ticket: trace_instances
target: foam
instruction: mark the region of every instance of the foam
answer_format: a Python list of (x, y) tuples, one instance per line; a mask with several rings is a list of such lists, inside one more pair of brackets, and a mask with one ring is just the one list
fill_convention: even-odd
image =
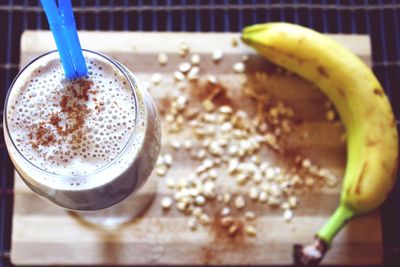
[[(43, 170), (59, 175), (75, 176), (92, 173), (112, 161), (124, 148), (135, 129), (135, 114), (134, 96), (127, 78), (114, 66), (98, 55), (85, 53), (85, 58), (89, 71), (85, 80), (92, 81), (87, 101), (76, 96), (77, 91), (80, 96), (83, 86), (76, 81), (69, 81), (65, 79), (60, 61), (57, 57), (50, 57), (46, 60), (42, 59), (30, 65), (19, 78), (13, 87), (14, 93), (10, 95), (7, 117), (9, 131), (14, 143), (22, 154), (33, 164)], [(62, 104), (63, 98), (67, 99), (67, 107), (77, 104), (82, 107), (77, 116), (69, 117)], [(45, 132), (45, 136), (54, 136), (53, 140), (47, 144), (37, 142), (39, 131)], [(81, 125), (77, 121), (83, 117), (83, 123), (79, 129), (67, 134), (65, 130), (74, 125)], [(52, 124), (53, 113), (60, 121)]]

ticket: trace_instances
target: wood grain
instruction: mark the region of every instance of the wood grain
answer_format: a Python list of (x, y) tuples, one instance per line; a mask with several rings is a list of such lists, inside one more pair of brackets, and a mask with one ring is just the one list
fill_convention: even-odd
[[(82, 225), (70, 214), (33, 194), (17, 176), (15, 180), (15, 192), (11, 260), (14, 264), (29, 265), (94, 265), (98, 264), (129, 265), (164, 264), (179, 265), (200, 264), (221, 265), (225, 264), (246, 265), (292, 264), (292, 244), (309, 242), (337, 205), (341, 186), (310, 191), (301, 196), (301, 202), (291, 223), (285, 223), (279, 210), (272, 209), (265, 205), (250, 203), (247, 208), (257, 211), (256, 225), (258, 232), (257, 238), (239, 238), (232, 240), (225, 237), (211, 224), (209, 228), (202, 227), (193, 233), (187, 226), (187, 219), (174, 209), (167, 213), (163, 212), (159, 206), (161, 197), (172, 194), (166, 187), (165, 181), (167, 177), (176, 178), (189, 173), (195, 166), (185, 154), (169, 151), (165, 144), (175, 137), (163, 132), (163, 150), (173, 153), (175, 164), (165, 178), (159, 179), (158, 193), (153, 204), (143, 217), (124, 228), (114, 231), (103, 231)], [(154, 72), (160, 72), (165, 78), (161, 86), (153, 86), (150, 91), (160, 106), (159, 99), (171, 92), (174, 86), (171, 74), (182, 59), (178, 54), (178, 45), (184, 39), (192, 50), (202, 55), (202, 80), (207, 78), (206, 72), (216, 74), (220, 81), (230, 89), (233, 95), (240, 90), (238, 76), (232, 72), (232, 64), (238, 61), (242, 54), (248, 54), (250, 58), (246, 74), (250, 80), (256, 71), (264, 71), (270, 64), (245, 46), (231, 47), (231, 39), (240, 36), (234, 33), (219, 34), (159, 33), (106, 33), (81, 32), (80, 37), (83, 47), (106, 53), (120, 61), (134, 72), (141, 81), (148, 81)], [(289, 151), (302, 152), (320, 165), (328, 168), (338, 176), (342, 175), (345, 162), (345, 145), (340, 139), (343, 129), (340, 123), (327, 123), (324, 117), (324, 103), (326, 98), (308, 82), (294, 76), (271, 75), (268, 84), (268, 92), (275, 98), (283, 101), (294, 108), (296, 116), (302, 119), (302, 124), (296, 125), (292, 135), (285, 141), (285, 148)], [(331, 250), (323, 264), (342, 265), (354, 265), (379, 264), (382, 258), (382, 240), (379, 211), (353, 221), (337, 236)], [(49, 32), (24, 32), (21, 43), (21, 67), (40, 54), (55, 48)], [(331, 35), (334, 39), (348, 47), (369, 64), (370, 60), (370, 50), (369, 39), (365, 36)], [(231, 190), (235, 193), (244, 193), (245, 189), (236, 187), (232, 178), (221, 176), (218, 190)], [(212, 61), (210, 54), (215, 49), (222, 49), (225, 54), (223, 61), (216, 66)], [(157, 62), (157, 55), (160, 51), (169, 53), (169, 64), (161, 68)], [(235, 105), (252, 113), (251, 101), (238, 98)], [(218, 211), (218, 205), (213, 205), (206, 210), (212, 215)], [(272, 161), (279, 160), (272, 154), (267, 154), (266, 159)], [(188, 90), (202, 90), (196, 84)], [(310, 136), (304, 139), (304, 132)]]

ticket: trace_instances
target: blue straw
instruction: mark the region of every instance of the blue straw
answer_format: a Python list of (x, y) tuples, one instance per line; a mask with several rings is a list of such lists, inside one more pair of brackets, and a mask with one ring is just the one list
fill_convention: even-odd
[(59, 0), (59, 4), (61, 19), (62, 23), (64, 27), (64, 35), (69, 47), (70, 53), (73, 60), (76, 72), (78, 76), (85, 76), (88, 72), (86, 64), (84, 59), (77, 32), (76, 25), (74, 18), (72, 9), (71, 0)]
[(87, 67), (82, 52), (78, 37), (70, 0), (59, 0), (60, 8), (60, 13), (54, 0), (41, 0), (42, 5), (46, 14), (61, 60), (66, 78), (75, 78), (87, 75)]

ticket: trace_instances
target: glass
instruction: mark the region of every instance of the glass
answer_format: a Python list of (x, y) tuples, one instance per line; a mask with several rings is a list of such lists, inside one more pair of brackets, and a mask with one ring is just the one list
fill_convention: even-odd
[(81, 173), (70, 175), (53, 173), (51, 169), (36, 165), (23, 154), (16, 144), (15, 138), (10, 132), (10, 121), (12, 110), (10, 102), (17, 100), (21, 85), (21, 81), (26, 81), (37, 66), (42, 66), (54, 59), (58, 59), (58, 51), (53, 51), (40, 56), (28, 64), (15, 78), (8, 92), (5, 105), (4, 122), (4, 133), (7, 149), (16, 170), (24, 181), (34, 192), (55, 204), (72, 211), (77, 211), (76, 215), (83, 221), (96, 225), (110, 227), (118, 226), (132, 220), (146, 209), (154, 198), (156, 192), (157, 184), (155, 179), (149, 178), (159, 154), (161, 137), (160, 124), (157, 111), (151, 96), (141, 87), (133, 74), (123, 65), (110, 57), (88, 50), (84, 50), (84, 58), (97, 58), (110, 65), (119, 76), (127, 81), (131, 91), (135, 109), (133, 129), (127, 142), (116, 157), (91, 173)]

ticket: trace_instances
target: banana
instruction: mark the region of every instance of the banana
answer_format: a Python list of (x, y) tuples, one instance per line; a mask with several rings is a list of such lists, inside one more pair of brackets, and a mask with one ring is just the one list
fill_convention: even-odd
[(312, 264), (321, 260), (331, 244), (335, 236), (348, 221), (356, 216), (366, 213), (379, 207), (393, 187), (398, 165), (398, 137), (395, 118), (388, 100), (381, 85), (368, 66), (363, 63), (360, 59), (346, 48), (327, 37), (313, 30), (297, 25), (286, 23), (266, 23), (247, 27), (243, 30), (242, 39), (245, 43), (254, 48), (270, 61), (289, 70), (314, 83), (325, 93), (335, 106), (346, 129), (347, 143), (347, 160), (339, 206), (327, 222), (317, 233), (315, 242), (307, 247), (296, 246), (295, 260), (303, 265)]

